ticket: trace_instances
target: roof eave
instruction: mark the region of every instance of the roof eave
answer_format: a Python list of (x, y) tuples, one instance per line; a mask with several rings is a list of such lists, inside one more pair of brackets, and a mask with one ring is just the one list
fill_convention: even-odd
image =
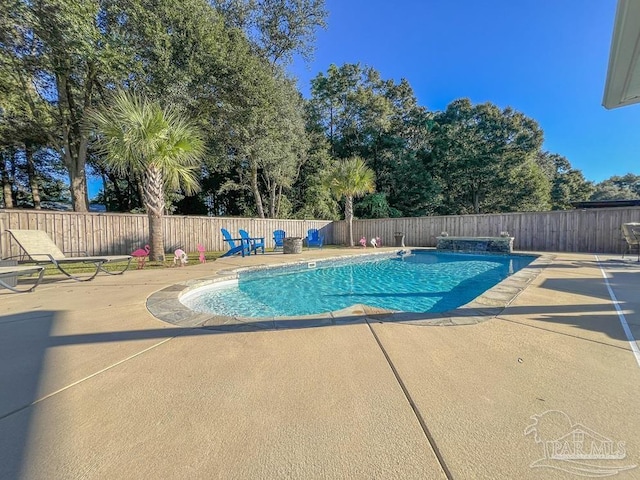
[(619, 0), (616, 12), (609, 59), (609, 63), (603, 101), (603, 106), (608, 109), (634, 104), (640, 102), (640, 94), (635, 94), (629, 89), (636, 88), (640, 80), (640, 69), (636, 68), (640, 55), (640, 0)]

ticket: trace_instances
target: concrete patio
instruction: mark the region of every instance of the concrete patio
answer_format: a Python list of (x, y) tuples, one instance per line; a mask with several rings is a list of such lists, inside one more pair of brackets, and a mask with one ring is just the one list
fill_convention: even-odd
[[(585, 459), (587, 477), (607, 471), (621, 479), (640, 478), (640, 450), (640, 415), (635, 411), (640, 393), (640, 367), (628, 341), (594, 255), (557, 254), (507, 307), (491, 320), (465, 326), (425, 326), (376, 321), (258, 331), (229, 331), (182, 327), (158, 320), (147, 311), (146, 298), (170, 285), (249, 265), (281, 262), (291, 256), (272, 253), (244, 258), (228, 258), (186, 268), (130, 271), (118, 277), (101, 275), (87, 284), (49, 277), (31, 294), (15, 294), (0, 289), (0, 479), (132, 478), (309, 479), (558, 479), (575, 478), (576, 463), (550, 458), (543, 442), (577, 431), (614, 446), (601, 459)], [(599, 256), (634, 338), (640, 338), (640, 265), (634, 257)], [(295, 259), (316, 259), (360, 250), (306, 250)]]

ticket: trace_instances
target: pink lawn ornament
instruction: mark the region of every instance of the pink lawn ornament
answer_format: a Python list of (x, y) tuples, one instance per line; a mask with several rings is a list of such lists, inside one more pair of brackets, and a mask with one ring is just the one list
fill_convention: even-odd
[(147, 243), (147, 245), (145, 245), (144, 249), (140, 248), (131, 253), (132, 256), (137, 258), (137, 269), (143, 269), (146, 261), (148, 257), (150, 251), (150, 247)]
[(360, 240), (359, 242), (362, 247), (365, 248), (366, 248), (366, 246), (367, 242), (366, 237), (363, 236)]
[(180, 267), (184, 266), (188, 264), (188, 256), (185, 251), (181, 249), (177, 249), (174, 253), (175, 257), (174, 258), (174, 266), (179, 262)]
[(197, 244), (197, 249), (199, 253), (199, 259), (200, 263), (206, 263), (205, 252), (205, 248), (201, 244)]

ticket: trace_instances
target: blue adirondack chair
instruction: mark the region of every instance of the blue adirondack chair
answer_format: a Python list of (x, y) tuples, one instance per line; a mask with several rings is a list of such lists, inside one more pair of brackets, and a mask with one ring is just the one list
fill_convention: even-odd
[(246, 231), (241, 229), (239, 232), (242, 239), (249, 247), (249, 253), (253, 252), (257, 255), (257, 249), (261, 247), (263, 255), (265, 252), (265, 244), (264, 237), (251, 237)]
[(250, 254), (249, 243), (241, 238), (233, 238), (227, 230), (221, 227), (221, 231), (225, 242), (229, 243), (229, 250), (221, 256), (224, 257), (239, 254), (243, 257)]
[(310, 247), (315, 247), (322, 248), (323, 244), (324, 237), (320, 235), (317, 229), (309, 229), (308, 231), (307, 242), (307, 246)]
[(283, 250), (283, 245), (284, 239), (286, 236), (286, 234), (284, 230), (275, 230), (273, 233), (274, 247), (274, 251), (279, 248)]

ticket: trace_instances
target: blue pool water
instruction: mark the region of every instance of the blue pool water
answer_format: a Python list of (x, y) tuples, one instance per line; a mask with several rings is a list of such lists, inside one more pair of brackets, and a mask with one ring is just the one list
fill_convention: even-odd
[(477, 255), (439, 253), (417, 250), (403, 257), (378, 255), (335, 261), (316, 262), (316, 266), (300, 265), (241, 273), (237, 282), (224, 285), (211, 285), (188, 293), (181, 298), (182, 303), (195, 311), (216, 313), (222, 315), (252, 317), (290, 316), (314, 314), (338, 310), (359, 303), (387, 309), (414, 312), (440, 312), (456, 308), (467, 303), (508, 276), (529, 264), (535, 258), (530, 256)]

